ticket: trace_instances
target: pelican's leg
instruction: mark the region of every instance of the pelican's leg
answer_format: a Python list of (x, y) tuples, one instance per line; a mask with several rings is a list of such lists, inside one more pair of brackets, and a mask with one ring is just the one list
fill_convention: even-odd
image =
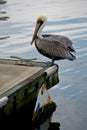
[(52, 66), (54, 63), (54, 59), (51, 60), (53, 61), (47, 61), (46, 64), (48, 66)]
[(46, 66), (52, 66), (52, 62), (51, 61), (47, 61), (46, 64)]
[(52, 58), (52, 66), (54, 63), (54, 58)]

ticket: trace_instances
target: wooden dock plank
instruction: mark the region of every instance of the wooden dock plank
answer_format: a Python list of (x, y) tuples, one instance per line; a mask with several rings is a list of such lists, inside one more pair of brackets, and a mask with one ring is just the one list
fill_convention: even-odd
[(29, 78), (36, 73), (37, 73), (44, 68), (40, 67), (34, 67), (28, 66), (30, 67), (26, 66), (22, 66), (14, 65), (0, 64), (0, 95), (7, 91), (21, 82), (28, 78)]

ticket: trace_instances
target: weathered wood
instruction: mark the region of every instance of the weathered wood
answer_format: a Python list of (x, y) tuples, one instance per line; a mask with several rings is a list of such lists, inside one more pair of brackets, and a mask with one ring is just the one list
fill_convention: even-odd
[(12, 65), (0, 64), (0, 95), (1, 95), (7, 91), (11, 91), (9, 90), (11, 89), (15, 86), (16, 86), (21, 83), (22, 85), (22, 81), (23, 82), (27, 79), (31, 77), (33, 75), (37, 73), (38, 75), (38, 72), (43, 68), (41, 67), (30, 67), (32, 66), (28, 67), (26, 66), (22, 66)]
[[(42, 84), (46, 81), (48, 84), (48, 89), (52, 87), (59, 82), (58, 71), (58, 66), (54, 65), (54, 68), (48, 67), (47, 67), (45, 62), (43, 62), (32, 60), (24, 59), (18, 58), (20, 59), (14, 58), (16, 59), (7, 58), (9, 59), (0, 59), (0, 99), (4, 98), (2, 97), (7, 97), (8, 100), (3, 107), (1, 103), (0, 114), (0, 121), (3, 119), (7, 118), (9, 116), (18, 111), (22, 108), (28, 105), (29, 103), (37, 100), (37, 96), (40, 88)], [(49, 72), (51, 68), (52, 69), (54, 70), (51, 70), (51, 73)], [(32, 113), (34, 108), (34, 103), (33, 106)], [(53, 69), (55, 68), (55, 70)]]

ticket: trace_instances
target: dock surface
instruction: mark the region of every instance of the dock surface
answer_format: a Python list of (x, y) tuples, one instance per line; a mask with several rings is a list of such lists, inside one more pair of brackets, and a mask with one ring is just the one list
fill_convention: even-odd
[(29, 78), (37, 73), (44, 68), (40, 67), (38, 67), (24, 66), (12, 65), (4, 64), (0, 64), (0, 95), (12, 88), (18, 84), (22, 82), (28, 78)]

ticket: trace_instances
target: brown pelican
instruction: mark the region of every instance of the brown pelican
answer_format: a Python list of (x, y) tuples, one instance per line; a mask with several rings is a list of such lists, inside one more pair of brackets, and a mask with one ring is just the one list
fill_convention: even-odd
[(75, 52), (75, 51), (72, 45), (72, 41), (68, 38), (64, 36), (58, 35), (41, 35), (43, 27), (44, 27), (47, 21), (47, 18), (46, 17), (41, 15), (40, 17), (39, 15), (36, 21), (36, 25), (33, 36), (31, 43), (32, 44), (35, 40), (35, 45), (38, 51), (43, 55), (51, 59), (52, 59), (52, 64), (53, 64), (55, 60), (59, 60), (63, 59), (74, 60), (76, 57), (70, 52)]

